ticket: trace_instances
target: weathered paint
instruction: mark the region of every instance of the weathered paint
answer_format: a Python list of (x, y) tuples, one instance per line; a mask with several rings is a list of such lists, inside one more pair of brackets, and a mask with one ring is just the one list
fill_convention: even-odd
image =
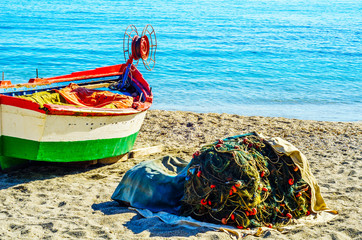
[(122, 109), (105, 109), (88, 107), (66, 106), (47, 104), (42, 107), (35, 102), (15, 97), (19, 94), (26, 94), (40, 90), (57, 89), (70, 83), (91, 84), (107, 81), (115, 80), (122, 76), (127, 64), (120, 64), (87, 71), (78, 72), (62, 76), (43, 79), (31, 79), (28, 83), (12, 85), (9, 81), (0, 85), (0, 167), (4, 169), (25, 163), (29, 160), (63, 162), (86, 161), (116, 156), (126, 153), (132, 149), (146, 113), (153, 101), (153, 97), (150, 87), (141, 74), (135, 67), (132, 71), (132, 84), (137, 90), (138, 94), (143, 96), (143, 101), (134, 103), (132, 108)]
[(0, 120), (1, 128), (0, 145), (1, 149), (0, 162), (1, 168), (4, 169), (23, 163), (27, 160), (58, 162), (69, 162), (94, 160), (103, 158), (117, 156), (126, 153), (132, 149), (138, 133), (144, 119), (146, 111), (135, 114), (108, 117), (104, 116), (100, 117), (65, 116), (50, 115), (3, 104), (0, 108), (1, 110), (1, 116)]
[(66, 141), (83, 141), (101, 139), (123, 138), (138, 132), (144, 119), (146, 112), (139, 112), (135, 114), (115, 116), (97, 116), (91, 117), (60, 115), (49, 115), (26, 109), (19, 108), (3, 104), (1, 107), (1, 135), (11, 137), (36, 141), (47, 142), (51, 141), (55, 142)]
[[(122, 64), (98, 68), (91, 70), (83, 71), (61, 76), (48, 78), (42, 78), (30, 79), (28, 83), (20, 84), (12, 84), (8, 82), (6, 84), (0, 85), (0, 102), (6, 102), (10, 104), (15, 101), (17, 102), (15, 106), (18, 106), (24, 108), (25, 105), (29, 105), (24, 102), (17, 101), (13, 98), (20, 94), (21, 95), (30, 94), (34, 92), (61, 88), (66, 86), (70, 83), (75, 83), (82, 86), (102, 82), (114, 81), (121, 78), (126, 68), (127, 64)], [(143, 102), (136, 103), (134, 107), (128, 111), (146, 111), (151, 105), (153, 100), (153, 96), (149, 85), (135, 66), (132, 66), (132, 79), (131, 84), (137, 89), (139, 96), (142, 93)], [(79, 112), (76, 107), (65, 110), (65, 114), (70, 115), (77, 115)], [(62, 115), (62, 111), (57, 111), (60, 109), (56, 108), (48, 114), (53, 114)], [(90, 112), (81, 112), (80, 115), (92, 115)], [(117, 113), (117, 111), (113, 114), (126, 114), (124, 113)], [(51, 111), (53, 106), (44, 106), (49, 107)], [(39, 109), (39, 111), (43, 111), (47, 109)]]
[(60, 162), (73, 162), (93, 160), (116, 156), (129, 152), (132, 148), (136, 139), (138, 132), (137, 132), (129, 136), (121, 138), (105, 139), (100, 139), (84, 141), (53, 142), (42, 142), (6, 136), (1, 136), (1, 142), (3, 150), (2, 154), (6, 157), (31, 160), (39, 161)]
[[(7, 87), (4, 87), (0, 88), (0, 93), (2, 94), (14, 96), (12, 95), (20, 95), (31, 94), (35, 92), (44, 91), (54, 89), (58, 89), (63, 88), (74, 82), (75, 81), (70, 81), (56, 82), (52, 84), (43, 84), (45, 83), (44, 79), (40, 79), (42, 84), (21, 84), (17, 86), (6, 84), (8, 85), (3, 85)], [(79, 86), (80, 85), (87, 83), (87, 84), (103, 82), (112, 81), (118, 80), (119, 76), (110, 76), (112, 77), (99, 78), (80, 80), (76, 82)]]

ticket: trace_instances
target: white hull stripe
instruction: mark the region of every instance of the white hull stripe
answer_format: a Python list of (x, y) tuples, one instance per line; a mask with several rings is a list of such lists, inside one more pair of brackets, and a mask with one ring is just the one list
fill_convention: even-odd
[(36, 141), (46, 142), (79, 141), (102, 139), (122, 138), (138, 132), (143, 122), (146, 111), (130, 115), (110, 116), (91, 116), (86, 117), (82, 116), (50, 115), (43, 114), (38, 112), (7, 105), (0, 105), (1, 113), (0, 123), (1, 125), (1, 135)]

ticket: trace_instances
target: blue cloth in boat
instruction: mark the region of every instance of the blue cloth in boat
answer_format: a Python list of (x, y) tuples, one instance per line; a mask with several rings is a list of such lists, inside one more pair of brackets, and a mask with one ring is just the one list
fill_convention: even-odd
[(187, 166), (188, 162), (182, 159), (168, 156), (163, 157), (163, 158), (150, 161), (146, 161), (139, 164), (134, 167), (127, 172), (116, 189), (111, 198), (121, 203), (128, 203), (132, 206), (138, 208), (145, 208), (154, 212), (165, 211), (171, 213), (177, 213), (181, 206), (180, 200), (181, 200), (184, 194), (184, 185), (188, 167)]

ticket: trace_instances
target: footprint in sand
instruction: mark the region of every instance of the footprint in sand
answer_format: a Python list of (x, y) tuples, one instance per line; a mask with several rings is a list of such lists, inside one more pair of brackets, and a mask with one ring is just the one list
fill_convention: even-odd
[(0, 212), (0, 219), (6, 219), (12, 216), (8, 213), (4, 211), (5, 212)]
[(106, 176), (98, 174), (92, 174), (94, 175), (87, 176), (87, 179), (97, 180), (101, 179), (106, 178)]
[(21, 186), (17, 186), (12, 189), (15, 189), (21, 191), (23, 193), (30, 193), (31, 192), (27, 187), (20, 185)]

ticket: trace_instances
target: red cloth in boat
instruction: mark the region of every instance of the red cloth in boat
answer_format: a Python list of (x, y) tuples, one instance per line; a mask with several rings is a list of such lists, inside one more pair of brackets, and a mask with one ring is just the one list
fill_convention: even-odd
[(100, 108), (104, 107), (109, 108), (128, 108), (132, 107), (133, 101), (133, 97), (128, 96), (114, 93), (108, 91), (104, 91), (89, 89), (80, 86), (74, 83), (70, 83), (67, 87), (59, 90), (56, 90), (59, 94), (63, 96), (68, 103), (79, 106), (88, 107), (93, 107)]

